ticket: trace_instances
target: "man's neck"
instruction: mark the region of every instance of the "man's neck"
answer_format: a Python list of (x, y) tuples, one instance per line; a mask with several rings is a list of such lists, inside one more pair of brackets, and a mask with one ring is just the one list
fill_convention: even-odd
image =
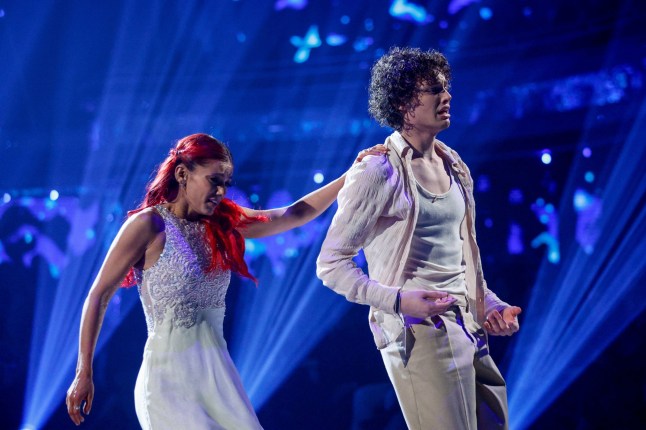
[(414, 158), (421, 157), (430, 161), (438, 156), (435, 150), (436, 137), (437, 133), (422, 133), (417, 130), (413, 129), (411, 130), (403, 130), (401, 134), (407, 142), (415, 151)]

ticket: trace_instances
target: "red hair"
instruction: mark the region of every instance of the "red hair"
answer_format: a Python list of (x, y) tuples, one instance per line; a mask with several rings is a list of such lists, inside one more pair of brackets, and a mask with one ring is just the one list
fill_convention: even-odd
[[(173, 200), (178, 193), (179, 185), (175, 177), (175, 167), (182, 162), (189, 170), (193, 170), (197, 164), (210, 160), (216, 160), (233, 164), (232, 156), (227, 146), (210, 135), (198, 133), (180, 139), (164, 161), (159, 166), (154, 179), (148, 184), (145, 197), (138, 208), (127, 213), (129, 217), (145, 209)], [(252, 222), (266, 222), (267, 218), (262, 216), (254, 217), (247, 216), (241, 207), (229, 199), (224, 198), (218, 205), (212, 215), (203, 219), (206, 231), (206, 239), (212, 251), (212, 256), (208, 271), (217, 269), (230, 270), (252, 280), (257, 283), (256, 279), (249, 271), (244, 259), (245, 245), (244, 238), (238, 230)], [(132, 267), (121, 285), (128, 287), (135, 285), (134, 272)]]

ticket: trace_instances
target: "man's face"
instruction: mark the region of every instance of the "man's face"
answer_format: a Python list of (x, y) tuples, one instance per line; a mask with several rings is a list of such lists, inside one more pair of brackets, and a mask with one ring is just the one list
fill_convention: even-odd
[(436, 79), (426, 81), (422, 81), (417, 85), (420, 92), (416, 107), (405, 113), (405, 122), (414, 129), (420, 132), (428, 132), (436, 134), (450, 126), (450, 101), (452, 97), (449, 92), (448, 83), (444, 75), (439, 73)]

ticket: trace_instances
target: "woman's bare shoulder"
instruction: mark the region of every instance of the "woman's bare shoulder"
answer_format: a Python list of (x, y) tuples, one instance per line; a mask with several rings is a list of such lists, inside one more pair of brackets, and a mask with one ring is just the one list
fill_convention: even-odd
[(150, 207), (130, 216), (124, 224), (123, 229), (135, 234), (141, 234), (147, 236), (159, 234), (159, 233), (164, 231), (165, 225), (163, 218), (155, 207)]

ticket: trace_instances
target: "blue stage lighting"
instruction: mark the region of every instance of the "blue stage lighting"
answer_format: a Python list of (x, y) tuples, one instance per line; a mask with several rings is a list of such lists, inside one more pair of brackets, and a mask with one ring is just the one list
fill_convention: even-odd
[(411, 21), (423, 24), (428, 22), (428, 14), (425, 8), (414, 3), (410, 3), (406, 0), (393, 0), (390, 7), (389, 12), (395, 18), (407, 21)]
[(342, 45), (347, 41), (347, 37), (343, 35), (339, 34), (336, 34), (332, 33), (334, 34), (329, 34), (326, 38), (326, 43), (330, 46), (338, 46)]
[(591, 195), (587, 192), (581, 189), (577, 189), (574, 194), (573, 201), (574, 206), (576, 211), (581, 211), (586, 209), (592, 204), (593, 200)]
[(522, 228), (519, 224), (515, 223), (510, 223), (510, 229), (509, 234), (507, 242), (508, 254), (513, 255), (522, 254), (524, 251), (524, 247), (522, 237)]
[(484, 20), (490, 20), (493, 16), (493, 12), (490, 8), (486, 7), (482, 7), (479, 11), (480, 17)]
[(296, 36), (292, 36), (290, 39), (290, 43), (294, 46), (298, 48), (294, 56), (294, 62), (301, 63), (308, 61), (311, 49), (321, 46), (321, 41), (318, 30), (318, 26), (314, 25), (309, 27), (308, 31), (303, 38)]
[(551, 163), (552, 159), (551, 151), (547, 150), (543, 150), (541, 153), (541, 159), (542, 163), (547, 165)]
[[(76, 358), (76, 350), (73, 346), (77, 344), (78, 334), (78, 323), (84, 297), (93, 276), (93, 266), (87, 262), (100, 260), (113, 236), (116, 232), (114, 228), (108, 228), (103, 231), (104, 242), (97, 246), (78, 255), (73, 252), (74, 248), (68, 249), (65, 258), (69, 263), (63, 272), (58, 265), (50, 263), (48, 267), (52, 277), (59, 280), (56, 289), (47, 284), (38, 292), (36, 308), (34, 315), (34, 332), (32, 336), (28, 378), (26, 389), (25, 406), (23, 413), (23, 428), (43, 428), (51, 412), (61, 404), (66, 385), (71, 381), (73, 374), (72, 368)], [(123, 302), (119, 308), (121, 312), (111, 312), (107, 314), (103, 332), (97, 346), (97, 353), (101, 350), (106, 341), (119, 323), (112, 318), (120, 318), (129, 311), (137, 300), (136, 292), (132, 292), (128, 301)], [(81, 283), (87, 287), (78, 288)]]
[(353, 47), (355, 51), (360, 52), (364, 51), (374, 44), (374, 39), (370, 37), (360, 37), (354, 42)]
[(255, 409), (261, 409), (273, 393), (300, 363), (317, 343), (351, 306), (323, 287), (311, 272), (320, 245), (320, 241), (325, 225), (308, 226), (318, 232), (318, 242), (306, 248), (300, 248), (298, 254), (288, 248), (282, 258), (292, 255), (284, 275), (276, 276), (275, 270), (270, 261), (265, 261), (255, 272), (261, 283), (257, 289), (243, 287), (240, 291), (236, 313), (241, 315), (233, 325), (233, 333), (229, 342), (232, 355)]
[(287, 8), (295, 9), (296, 10), (300, 10), (306, 7), (309, 1), (306, 0), (277, 0), (275, 4), (275, 10), (281, 10)]
[(478, 177), (476, 182), (477, 190), (480, 192), (488, 192), (491, 186), (491, 182), (490, 179), (488, 175), (483, 174), (479, 176)]
[[(510, 390), (511, 429), (528, 429), (536, 419), (624, 329), (630, 322), (646, 308), (646, 292), (643, 287), (646, 276), (646, 265), (642, 259), (646, 246), (643, 239), (646, 235), (646, 178), (643, 173), (643, 161), (646, 157), (646, 147), (643, 143), (643, 137), (646, 133), (646, 104), (644, 102), (627, 138), (620, 148), (610, 152), (606, 161), (609, 168), (596, 180), (601, 195), (598, 199), (578, 188), (583, 160), (576, 161), (563, 197), (564, 201), (572, 197), (576, 209), (572, 216), (586, 215), (580, 231), (586, 235), (569, 244), (565, 260), (557, 267), (543, 264), (538, 274), (529, 303), (525, 308), (521, 331), (516, 336), (507, 379)], [(597, 237), (604, 238), (595, 243)]]
[(509, 193), (509, 202), (513, 204), (519, 204), (523, 202), (524, 198), (522, 190), (518, 189), (511, 189)]
[(322, 172), (316, 172), (313, 177), (313, 181), (318, 184), (322, 184), (325, 179), (325, 178)]
[[(315, 261), (321, 242), (332, 216), (331, 210), (325, 215), (296, 230), (286, 232), (277, 236), (255, 239), (251, 250), (254, 254), (257, 246), (264, 246), (266, 251), (264, 258), (256, 260), (246, 250), (254, 272), (260, 281), (258, 288), (248, 288), (245, 284), (239, 291), (229, 343), (231, 353), (255, 409), (261, 409), (273, 393), (303, 360), (309, 352), (351, 306), (323, 286), (314, 274)], [(280, 207), (294, 200), (289, 193), (277, 191), (262, 205), (266, 207)], [(257, 323), (271, 320), (271, 324)]]

